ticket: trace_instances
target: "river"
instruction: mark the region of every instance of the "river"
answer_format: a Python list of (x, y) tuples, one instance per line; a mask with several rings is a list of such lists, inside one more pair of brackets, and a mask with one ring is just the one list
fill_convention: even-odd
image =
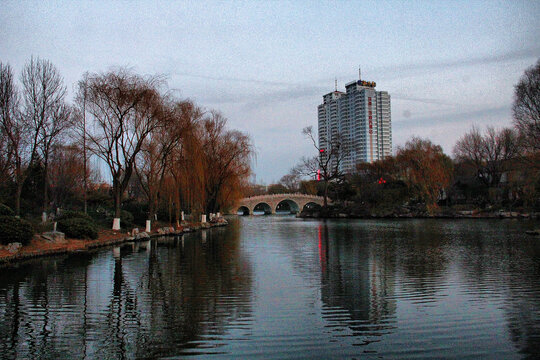
[(117, 257), (111, 248), (68, 256), (45, 258), (9, 268), (0, 268), (0, 359), (113, 359), (194, 358), (269, 359), (273, 358), (324, 359), (478, 358), (501, 359), (538, 358), (540, 354), (540, 238), (524, 234), (524, 230), (539, 227), (539, 222), (510, 220), (303, 220), (288, 216), (231, 217), (229, 226), (153, 241), (149, 247), (125, 245)]

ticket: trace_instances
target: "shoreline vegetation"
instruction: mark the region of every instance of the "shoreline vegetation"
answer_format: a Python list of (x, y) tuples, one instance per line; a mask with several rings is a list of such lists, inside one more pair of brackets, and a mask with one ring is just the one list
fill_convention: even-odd
[(99, 230), (97, 239), (90, 240), (84, 239), (67, 238), (57, 241), (52, 241), (48, 240), (41, 234), (35, 234), (29, 244), (20, 247), (14, 252), (10, 252), (7, 246), (0, 246), (0, 266), (9, 265), (22, 261), (40, 257), (87, 252), (97, 248), (118, 245), (133, 242), (141, 242), (156, 238), (167, 236), (177, 236), (201, 230), (216, 227), (225, 226), (229, 223), (222, 217), (204, 223), (198, 222), (183, 222), (183, 224), (177, 227), (163, 227), (157, 228), (149, 233), (143, 232), (138, 232), (137, 228), (131, 231), (118, 231), (106, 229)]
[(402, 207), (393, 210), (379, 211), (366, 211), (357, 212), (353, 207), (341, 206), (330, 206), (325, 209), (309, 210), (300, 212), (296, 217), (303, 218), (330, 219), (396, 219), (400, 218), (404, 219), (423, 218), (446, 219), (540, 219), (540, 212), (532, 212), (514, 211), (477, 209), (467, 210), (457, 210), (450, 208), (441, 207), (431, 213), (426, 210), (421, 210)]

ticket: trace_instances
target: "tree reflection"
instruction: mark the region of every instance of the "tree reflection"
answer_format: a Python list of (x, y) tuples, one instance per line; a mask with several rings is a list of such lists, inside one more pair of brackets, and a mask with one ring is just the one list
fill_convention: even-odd
[(120, 258), (113, 258), (111, 252), (103, 251), (94, 255), (42, 260), (16, 269), (3, 269), (0, 279), (0, 358), (132, 358), (152, 358), (182, 354), (186, 350), (199, 348), (201, 338), (218, 338), (227, 334), (229, 322), (251, 316), (252, 266), (240, 251), (238, 230), (231, 228), (209, 230), (205, 244), (201, 242), (201, 233), (193, 234), (182, 239), (159, 240), (148, 250), (123, 246)]

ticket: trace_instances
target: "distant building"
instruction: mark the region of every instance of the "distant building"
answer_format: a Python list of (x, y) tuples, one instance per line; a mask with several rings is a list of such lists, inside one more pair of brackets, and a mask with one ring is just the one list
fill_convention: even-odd
[(320, 153), (322, 157), (329, 153), (331, 144), (336, 144), (339, 138), (341, 158), (340, 169), (345, 172), (351, 172), (355, 170), (357, 164), (364, 162), (374, 162), (392, 154), (392, 137), (390, 95), (385, 91), (375, 91), (375, 82), (359, 80), (346, 83), (346, 93), (336, 90), (323, 96), (323, 103), (318, 106), (318, 124), (319, 148), (326, 150)]

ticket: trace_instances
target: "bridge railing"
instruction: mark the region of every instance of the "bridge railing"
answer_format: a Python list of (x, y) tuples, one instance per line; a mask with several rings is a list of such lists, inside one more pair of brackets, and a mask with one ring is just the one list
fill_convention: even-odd
[(321, 196), (311, 195), (299, 193), (285, 193), (281, 194), (258, 195), (244, 198), (239, 201), (249, 201), (262, 199), (275, 198), (291, 197), (294, 198), (301, 198), (314, 199), (321, 200), (324, 198)]

